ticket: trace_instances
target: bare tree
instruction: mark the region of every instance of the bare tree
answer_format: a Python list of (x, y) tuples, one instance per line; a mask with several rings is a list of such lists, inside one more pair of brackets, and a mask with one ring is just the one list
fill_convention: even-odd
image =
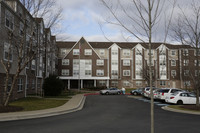
[[(151, 48), (153, 36), (154, 35), (158, 24), (162, 16), (161, 17), (162, 10), (163, 12), (164, 1), (160, 0), (145, 0), (147, 1), (136, 0), (128, 1), (124, 2), (128, 4), (124, 6), (120, 0), (116, 0), (114, 4), (107, 0), (100, 0), (103, 4), (108, 10), (111, 14), (114, 19), (113, 21), (107, 19), (106, 22), (110, 24), (118, 26), (122, 28), (127, 32), (128, 32), (133, 36), (139, 40), (139, 41), (147, 43), (149, 47), (149, 62), (152, 62), (151, 52)], [(149, 65), (149, 76), (151, 95), (151, 133), (154, 133), (154, 107), (153, 99), (152, 78), (152, 67), (153, 66)], [(168, 33), (168, 28), (171, 21), (170, 19), (165, 25), (165, 33)], [(167, 34), (166, 34), (162, 41), (166, 41)], [(176, 1), (172, 2), (173, 8), (174, 10), (175, 2)], [(126, 18), (122, 17), (120, 16), (125, 16)], [(172, 12), (173, 14), (173, 9)]]
[[(191, 80), (197, 95), (196, 96), (196, 106), (200, 106), (199, 104), (199, 100), (200, 82), (200, 60), (199, 55), (200, 57), (200, 3), (199, 1), (195, 1), (193, 0), (191, 4), (187, 7), (191, 10), (190, 14), (183, 9), (182, 9), (179, 5), (180, 13), (176, 19), (176, 22), (171, 26), (172, 34), (173, 32), (172, 36), (175, 40), (181, 42), (182, 45), (190, 45), (194, 50), (194, 52), (195, 54), (187, 56), (184, 56), (186, 57), (181, 60), (186, 60), (182, 63), (187, 63), (186, 61), (189, 60), (193, 64), (195, 65), (191, 65), (188, 67), (183, 67), (183, 71), (188, 70), (188, 75), (190, 78), (186, 80)], [(183, 55), (189, 54), (191, 54), (186, 51), (188, 50), (183, 50)]]
[(44, 18), (45, 25), (48, 29), (49, 28), (54, 26), (61, 20), (62, 16), (63, 9), (56, 4), (56, 0), (20, 0), (21, 2), (31, 14), (33, 17), (38, 18)]

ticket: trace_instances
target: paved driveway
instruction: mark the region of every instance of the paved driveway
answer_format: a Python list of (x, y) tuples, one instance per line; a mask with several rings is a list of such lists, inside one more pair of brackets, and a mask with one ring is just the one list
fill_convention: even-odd
[[(120, 95), (112, 95), (106, 96), (97, 95), (95, 96), (88, 96), (83, 110), (76, 112), (68, 114), (45, 118), (26, 120), (7, 122), (0, 122), (0, 133), (150, 133), (150, 103)], [(184, 114), (175, 113), (162, 110), (160, 106), (155, 105), (155, 133), (200, 133), (200, 116)]]

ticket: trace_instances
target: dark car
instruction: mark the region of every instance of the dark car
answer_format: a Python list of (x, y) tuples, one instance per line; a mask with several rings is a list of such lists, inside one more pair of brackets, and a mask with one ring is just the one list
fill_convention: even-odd
[(136, 89), (131, 91), (130, 93), (133, 95), (141, 95), (144, 90), (144, 88), (138, 88)]

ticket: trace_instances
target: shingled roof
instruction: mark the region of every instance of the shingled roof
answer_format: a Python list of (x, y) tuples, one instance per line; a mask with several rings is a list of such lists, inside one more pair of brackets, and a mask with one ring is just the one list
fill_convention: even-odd
[[(130, 49), (134, 48), (137, 44), (141, 44), (144, 48), (148, 49), (149, 47), (148, 43), (132, 42), (87, 42), (94, 48), (108, 48), (114, 44), (114, 43), (118, 45), (121, 48), (126, 49)], [(71, 48), (78, 42), (72, 41), (66, 42), (64, 41), (58, 41), (57, 43), (58, 47), (63, 48)], [(188, 48), (193, 48), (189, 45), (178, 45), (168, 44), (164, 44), (167, 48), (172, 49)], [(156, 49), (162, 44), (164, 43), (152, 43), (152, 49)]]

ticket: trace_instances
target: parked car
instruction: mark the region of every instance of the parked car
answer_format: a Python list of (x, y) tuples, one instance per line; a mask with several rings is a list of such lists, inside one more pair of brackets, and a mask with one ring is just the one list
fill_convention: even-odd
[(100, 94), (104, 95), (105, 93), (106, 95), (113, 94), (119, 94), (117, 95), (121, 94), (121, 90), (120, 90), (116, 88), (107, 88), (109, 89), (101, 90), (100, 89)]
[[(143, 96), (147, 98), (148, 98), (152, 97), (150, 95), (150, 87), (146, 87), (144, 90)], [(155, 90), (158, 90), (159, 88), (152, 87), (153, 91), (154, 94)]]
[(167, 103), (171, 103), (180, 105), (185, 104), (196, 104), (196, 96), (192, 93), (187, 92), (183, 92), (179, 91), (180, 92), (177, 92), (171, 95), (171, 96), (166, 98), (165, 100)]
[(175, 88), (162, 88), (164, 89), (160, 89), (158, 92), (157, 98), (160, 100), (164, 100), (167, 98), (165, 97), (170, 97), (171, 95), (172, 94), (176, 92), (183, 91), (183, 90)]
[(138, 88), (134, 90), (132, 90), (129, 92), (133, 95), (141, 95), (144, 89), (145, 88)]

